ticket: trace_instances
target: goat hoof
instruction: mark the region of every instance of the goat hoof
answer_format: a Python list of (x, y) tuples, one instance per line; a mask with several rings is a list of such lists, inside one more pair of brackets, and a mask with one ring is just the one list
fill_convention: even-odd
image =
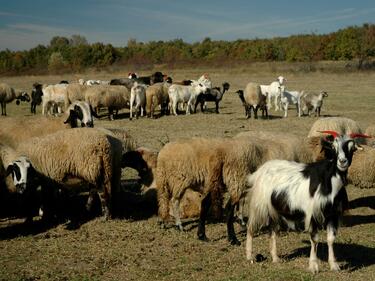
[(231, 245), (237, 246), (241, 245), (241, 242), (239, 240), (235, 239), (231, 239), (230, 242)]
[(208, 242), (209, 240), (205, 234), (198, 234), (198, 238), (199, 240), (204, 242)]

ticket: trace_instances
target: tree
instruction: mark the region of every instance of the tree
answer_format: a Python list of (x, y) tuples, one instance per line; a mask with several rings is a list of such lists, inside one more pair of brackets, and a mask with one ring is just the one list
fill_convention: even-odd
[(69, 41), (71, 42), (69, 42), (71, 46), (88, 45), (88, 42), (84, 36), (78, 35), (72, 35), (70, 40)]
[(48, 68), (50, 71), (59, 72), (66, 66), (64, 59), (60, 52), (53, 52), (50, 56), (49, 60), (48, 61)]

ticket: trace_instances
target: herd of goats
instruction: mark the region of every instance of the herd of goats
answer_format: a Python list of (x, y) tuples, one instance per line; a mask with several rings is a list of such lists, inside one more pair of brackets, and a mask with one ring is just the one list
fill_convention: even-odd
[[(345, 187), (349, 181), (357, 186), (372, 187), (375, 183), (375, 175), (367, 168), (375, 165), (375, 149), (369, 139), (374, 133), (375, 127), (369, 127), (365, 134), (354, 120), (342, 117), (330, 117), (318, 119), (314, 124), (308, 136), (303, 138), (287, 133), (263, 132), (244, 132), (231, 138), (194, 138), (170, 142), (157, 152), (137, 145), (132, 137), (123, 129), (94, 126), (94, 118), (102, 107), (108, 108), (111, 119), (114, 111), (130, 106), (130, 119), (134, 108), (136, 117), (139, 110), (152, 116), (157, 105), (163, 113), (177, 114), (178, 110), (185, 107), (186, 115), (195, 110), (200, 103), (203, 111), (205, 102), (214, 101), (219, 113), (219, 103), (230, 85), (224, 82), (223, 88), (213, 88), (208, 76), (204, 75), (197, 80), (186, 80), (176, 83), (161, 73), (157, 72), (147, 77), (138, 77), (133, 73), (130, 77), (108, 81), (91, 80), (70, 84), (65, 81), (56, 85), (42, 85), (35, 82), (31, 97), (31, 111), (35, 114), (37, 105), (42, 104), (43, 116), (23, 117), (0, 117), (0, 194), (21, 194), (30, 207), (26, 215), (26, 223), (33, 223), (36, 194), (41, 194), (41, 201), (36, 205), (46, 223), (57, 215), (54, 209), (57, 198), (66, 187), (85, 185), (90, 190), (86, 205), (87, 211), (91, 210), (100, 189), (104, 217), (112, 218), (117, 193), (120, 189), (122, 168), (129, 167), (138, 171), (141, 183), (148, 188), (156, 188), (159, 214), (164, 226), (173, 216), (177, 228), (183, 230), (181, 219), (187, 214), (199, 217), (198, 238), (206, 242), (205, 223), (212, 209), (220, 218), (226, 192), (229, 198), (225, 205), (228, 240), (233, 245), (239, 245), (234, 226), (236, 216), (243, 226), (247, 225), (246, 258), (254, 263), (257, 259), (253, 252), (253, 236), (266, 226), (270, 231), (271, 247), (270, 251), (273, 262), (279, 261), (276, 246), (276, 238), (279, 231), (285, 229), (310, 232), (311, 246), (309, 269), (315, 273), (319, 270), (317, 253), (318, 229), (327, 228), (328, 260), (331, 270), (340, 270), (332, 248), (343, 211), (348, 208), (349, 202)], [(298, 115), (314, 112), (318, 117), (326, 93), (309, 93), (286, 91), (284, 84), (285, 79), (281, 76), (269, 85), (250, 83), (244, 89), (237, 92), (245, 108), (246, 117), (250, 117), (253, 109), (255, 119), (259, 108), (267, 115), (273, 97), (276, 110), (280, 107), (285, 110), (286, 118), (289, 104), (296, 104)], [(0, 84), (0, 99), (2, 107), (2, 115), (6, 115), (6, 103), (12, 100), (30, 100), (27, 94), (17, 91), (5, 84)], [(189, 196), (190, 205), (181, 203)], [(51, 119), (43, 115), (60, 115)]]

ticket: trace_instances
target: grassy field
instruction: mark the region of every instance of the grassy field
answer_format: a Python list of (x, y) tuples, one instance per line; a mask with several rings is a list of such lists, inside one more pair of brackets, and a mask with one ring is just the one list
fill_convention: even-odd
[[(310, 247), (308, 234), (283, 233), (278, 241), (279, 252), (284, 261), (279, 264), (272, 264), (268, 250), (268, 236), (264, 234), (258, 236), (254, 242), (255, 252), (267, 257), (265, 261), (250, 265), (245, 258), (244, 242), (240, 247), (230, 246), (226, 239), (226, 227), (224, 223), (208, 223), (207, 234), (210, 240), (207, 244), (196, 239), (197, 221), (185, 220), (187, 231), (182, 233), (172, 228), (164, 230), (158, 226), (156, 214), (148, 212), (141, 218), (116, 219), (106, 222), (99, 218), (90, 220), (77, 229), (69, 230), (66, 223), (46, 229), (35, 227), (26, 228), (20, 219), (3, 219), (0, 223), (0, 280), (352, 280), (375, 280), (375, 190), (365, 190), (348, 185), (349, 200), (355, 200), (357, 208), (351, 210), (344, 220), (344, 226), (340, 228), (335, 248), (337, 257), (343, 269), (338, 273), (328, 271), (325, 232), (321, 232), (318, 254), (322, 261), (319, 274), (313, 276), (307, 270)], [(220, 106), (220, 114), (214, 114), (214, 104), (209, 104), (209, 113), (176, 116), (167, 116), (151, 120), (146, 118), (128, 121), (128, 110), (123, 110), (117, 120), (109, 122), (105, 116), (94, 125), (125, 128), (134, 136), (139, 145), (159, 150), (164, 142), (191, 136), (230, 137), (240, 132), (250, 130), (288, 131), (305, 137), (316, 117), (296, 118), (295, 109), (291, 108), (287, 119), (281, 118), (282, 113), (272, 111), (270, 120), (246, 120), (242, 106), (235, 91), (243, 88), (250, 81), (269, 83), (281, 74), (287, 78), (287, 88), (291, 90), (326, 90), (330, 96), (324, 100), (322, 116), (344, 116), (357, 120), (363, 129), (375, 122), (373, 111), (375, 107), (375, 73), (327, 73), (318, 71), (309, 73), (294, 71), (281, 72), (261, 64), (247, 68), (243, 67), (227, 69), (191, 69), (164, 71), (176, 80), (197, 78), (203, 73), (209, 73), (214, 85), (227, 81), (231, 86), (229, 92), (225, 94)], [(76, 80), (80, 78), (107, 79), (126, 76), (127, 70), (116, 73), (88, 73), (80, 75), (9, 77), (0, 78), (1, 82), (6, 82), (15, 87), (30, 91), (33, 82), (55, 83), (61, 80)], [(28, 105), (9, 104), (8, 115), (30, 115)], [(123, 209), (148, 209), (156, 203), (150, 199), (138, 205), (125, 200)], [(236, 225), (238, 237), (242, 243), (246, 240), (246, 234)], [(124, 171), (124, 177), (131, 174), (134, 178), (134, 173)]]

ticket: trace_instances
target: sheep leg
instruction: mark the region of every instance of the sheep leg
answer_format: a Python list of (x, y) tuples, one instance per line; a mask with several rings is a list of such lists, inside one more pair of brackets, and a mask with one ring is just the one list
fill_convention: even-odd
[(234, 216), (235, 204), (232, 204), (232, 200), (230, 198), (226, 206), (227, 216), (227, 226), (228, 240), (231, 244), (232, 245), (239, 245), (241, 244), (236, 237), (235, 231), (234, 228)]
[(309, 262), (309, 269), (312, 273), (316, 273), (320, 270), (319, 269), (317, 254), (318, 238), (319, 240), (318, 234), (316, 228), (314, 228), (310, 235), (311, 248)]
[(217, 101), (215, 101), (215, 105), (216, 107), (215, 111), (218, 115), (219, 111), (219, 102)]
[(258, 119), (257, 112), (259, 107), (257, 104), (255, 107), (253, 106), (254, 115), (254, 119)]
[(175, 218), (175, 224), (177, 228), (181, 231), (183, 231), (184, 230), (182, 224), (180, 217), (179, 207), (180, 203), (180, 200), (176, 198), (172, 198), (171, 203), (172, 201), (173, 214)]
[(335, 238), (337, 230), (337, 227), (334, 226), (332, 222), (328, 224), (327, 229), (327, 234), (328, 254), (328, 260), (330, 267), (331, 270), (335, 271), (339, 271), (341, 269), (336, 261), (336, 260), (334, 252), (333, 245)]
[(2, 112), (1, 115), (4, 115), (4, 102), (1, 102), (1, 108)]
[(202, 200), (201, 207), (199, 222), (198, 227), (198, 239), (204, 241), (208, 241), (208, 240), (205, 233), (205, 222), (207, 218), (209, 207), (210, 209), (211, 201), (211, 193), (208, 193), (205, 198)]
[(280, 259), (277, 254), (277, 246), (276, 244), (277, 232), (274, 227), (274, 229), (272, 229), (270, 237), (270, 251), (273, 263), (277, 263), (281, 260)]

